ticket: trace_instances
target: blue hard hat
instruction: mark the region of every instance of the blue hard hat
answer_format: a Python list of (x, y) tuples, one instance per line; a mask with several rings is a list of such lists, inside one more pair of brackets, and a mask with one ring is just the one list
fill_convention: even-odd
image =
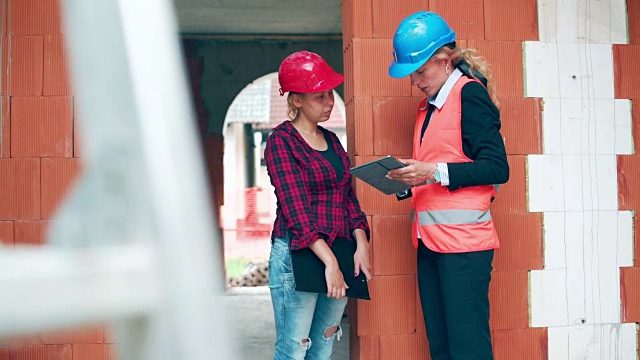
[(423, 65), (440, 47), (455, 41), (456, 37), (455, 33), (441, 16), (433, 12), (422, 11), (413, 14), (404, 19), (397, 28), (393, 38), (394, 58), (389, 68), (389, 74), (391, 77), (398, 78), (406, 77)]

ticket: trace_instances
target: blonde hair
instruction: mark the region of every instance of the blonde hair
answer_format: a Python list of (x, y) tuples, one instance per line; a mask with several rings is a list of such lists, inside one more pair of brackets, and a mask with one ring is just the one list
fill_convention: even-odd
[(471, 75), (477, 80), (474, 73), (474, 69), (481, 73), (487, 80), (487, 89), (492, 100), (498, 109), (500, 109), (500, 104), (497, 95), (492, 70), (490, 66), (483, 57), (477, 55), (477, 50), (469, 48), (458, 48), (460, 47), (451, 48), (448, 46), (443, 46), (435, 52), (434, 57), (443, 58), (446, 56), (450, 58), (454, 67), (464, 60), (469, 66)]
[(300, 95), (298, 94), (293, 92), (289, 92), (287, 96), (287, 115), (289, 119), (294, 120), (296, 117), (298, 113), (298, 109), (294, 104), (292, 98), (295, 95)]

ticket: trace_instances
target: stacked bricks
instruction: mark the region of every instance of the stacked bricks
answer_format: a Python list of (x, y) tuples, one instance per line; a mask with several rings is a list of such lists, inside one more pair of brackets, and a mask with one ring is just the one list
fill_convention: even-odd
[[(541, 99), (524, 97), (523, 41), (538, 39), (536, 0), (511, 1), (477, 0), (425, 1), (343, 0), (343, 23), (345, 74), (345, 102), (347, 110), (347, 130), (350, 155), (356, 165), (387, 155), (410, 158), (416, 110), (424, 94), (411, 86), (409, 78), (391, 79), (386, 72), (392, 57), (392, 40), (395, 29), (403, 18), (416, 11), (429, 10), (441, 14), (457, 32), (458, 46), (477, 48), (493, 67), (499, 100), (502, 105), (502, 129), (511, 169), (510, 181), (504, 185), (491, 209), (501, 241), (501, 247), (496, 253), (490, 291), (492, 334), (496, 359), (544, 359), (547, 348), (547, 331), (543, 328), (530, 328), (529, 323), (528, 272), (535, 269), (542, 269), (542, 215), (527, 211), (526, 172), (527, 155), (541, 153)], [(388, 359), (419, 360), (429, 359), (428, 346), (418, 295), (416, 273), (416, 254), (410, 242), (410, 201), (398, 202), (394, 196), (386, 196), (356, 179), (355, 187), (357, 195), (372, 227), (371, 251), (374, 277), (370, 284), (372, 301), (350, 301), (349, 312), (351, 327), (351, 359)]]
[(637, 82), (640, 73), (632, 60), (638, 55), (637, 45), (627, 44), (638, 23), (638, 11), (633, 11), (634, 4), (621, 0), (602, 2), (593, 0), (575, 1), (538, 0), (539, 39), (525, 42), (525, 95), (543, 98), (542, 126), (543, 152), (527, 157), (528, 175), (528, 210), (543, 214), (544, 234), (544, 268), (530, 273), (530, 310), (532, 327), (547, 329), (549, 359), (575, 358), (594, 359), (635, 359), (637, 355), (637, 331), (638, 285), (638, 270), (634, 266), (634, 210), (638, 208), (637, 198), (639, 179), (633, 138), (632, 101), (638, 97)]
[[(640, 165), (640, 69), (636, 60), (640, 57), (640, 1), (634, 0), (627, 0), (628, 26), (628, 44), (613, 44), (614, 78), (615, 99), (631, 99), (632, 136), (634, 145), (633, 154), (617, 155), (618, 191), (618, 205), (620, 211), (633, 211), (635, 215), (633, 224), (634, 234), (633, 240), (635, 249), (633, 266), (620, 268), (620, 287), (622, 323), (640, 323)], [(640, 343), (640, 333), (636, 340)], [(640, 348), (637, 355), (640, 359)]]
[[(74, 100), (69, 81), (59, 0), (4, 0), (1, 7), (2, 63), (0, 163), (0, 244), (11, 246), (39, 246), (45, 243), (47, 230), (56, 209), (81, 170), (81, 154), (75, 129)], [(112, 359), (113, 347), (101, 324), (86, 328), (0, 339), (0, 360), (35, 359), (60, 360), (93, 360)]]

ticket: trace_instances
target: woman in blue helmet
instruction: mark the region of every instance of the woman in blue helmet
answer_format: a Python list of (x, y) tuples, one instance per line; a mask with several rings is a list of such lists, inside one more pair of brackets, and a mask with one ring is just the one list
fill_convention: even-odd
[(408, 166), (388, 172), (387, 177), (414, 185), (410, 194), (413, 208), (412, 240), (417, 252), (417, 270), (420, 296), (432, 360), (466, 360), (493, 359), (489, 319), (489, 305), (488, 292), (494, 252), (500, 245), (489, 209), (490, 203), (496, 195), (498, 186), (508, 180), (509, 171), (503, 139), (500, 133), (501, 122), (491, 75), (485, 62), (469, 49), (462, 49), (456, 46), (456, 34), (439, 15), (431, 12), (418, 12), (402, 20), (394, 36), (394, 58), (389, 69), (390, 76), (397, 78), (410, 77), (412, 83), (426, 95), (418, 110), (413, 140), (413, 159), (401, 160)]

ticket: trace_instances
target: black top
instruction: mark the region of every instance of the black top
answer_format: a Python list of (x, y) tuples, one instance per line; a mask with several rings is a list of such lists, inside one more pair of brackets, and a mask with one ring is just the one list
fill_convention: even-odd
[(478, 82), (468, 82), (461, 90), (461, 127), (463, 147), (463, 151), (466, 156), (475, 161), (464, 163), (449, 163), (448, 168), (450, 184), (448, 189), (453, 190), (465, 187), (483, 185), (502, 184), (507, 182), (509, 178), (509, 169), (503, 137), (500, 133), (501, 125), (499, 111), (492, 101), (486, 88)]
[(336, 153), (332, 145), (332, 143), (327, 133), (323, 131), (324, 136), (328, 146), (328, 149), (323, 151), (317, 150), (325, 159), (327, 159), (336, 172), (337, 177), (339, 182), (343, 178), (344, 166), (342, 161)]

